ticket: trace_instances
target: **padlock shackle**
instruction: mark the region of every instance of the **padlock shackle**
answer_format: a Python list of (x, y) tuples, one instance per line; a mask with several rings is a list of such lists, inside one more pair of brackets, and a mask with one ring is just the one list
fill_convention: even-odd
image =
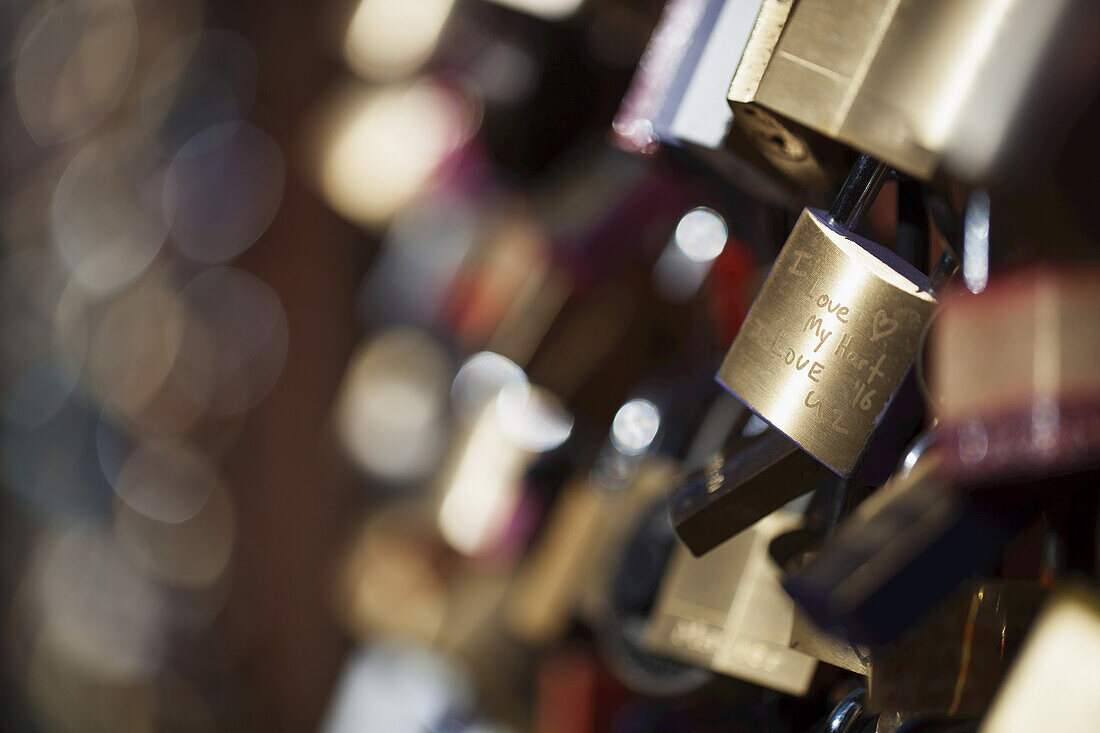
[(852, 168), (828, 212), (829, 224), (852, 232), (858, 224), (867, 208), (877, 196), (885, 180), (889, 167), (880, 161), (867, 154), (861, 154)]

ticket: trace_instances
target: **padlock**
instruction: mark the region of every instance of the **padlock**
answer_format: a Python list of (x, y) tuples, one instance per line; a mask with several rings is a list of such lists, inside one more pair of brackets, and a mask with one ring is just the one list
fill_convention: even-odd
[[(791, 633), (790, 644), (791, 648), (810, 655), (822, 662), (862, 675), (868, 675), (870, 660), (870, 650), (865, 646), (824, 630), (796, 603)], [(807, 558), (813, 555), (822, 542), (827, 526), (821, 526), (819, 515), (826, 504), (831, 504), (833, 499), (832, 492), (823, 492), (819, 495), (815, 493), (804, 509), (805, 523), (798, 528), (778, 535), (769, 544), (768, 552), (785, 576), (805, 564)]]
[(977, 295), (962, 291), (948, 298), (932, 332), (932, 385), (944, 448), (944, 472), (949, 481), (961, 486), (1003, 488), (1008, 484), (1094, 469), (1100, 460), (1100, 330), (1094, 315), (1100, 310), (1100, 270), (1090, 265), (1071, 269), (1035, 268), (992, 275)]
[(961, 3), (950, 0), (803, 0), (781, 3), (780, 19), (761, 30), (760, 51), (752, 64), (742, 61), (728, 97), (736, 107), (747, 102), (870, 154), (918, 178), (930, 179), (942, 162), (961, 178), (972, 179), (987, 177), (1018, 138), (1019, 125), (1042, 116), (1042, 109), (1035, 109), (1032, 92), (1046, 84), (1073, 86), (1045, 66), (1052, 56), (1065, 53), (1075, 1), (1065, 0), (1037, 3), (1026, 0), (977, 0)]
[(1072, 587), (1057, 593), (1041, 611), (979, 729), (980, 733), (1028, 733), (1041, 730), (1058, 731), (1062, 733), (1084, 733), (1095, 730), (1100, 714), (1100, 678), (1096, 674), (1095, 661), (1100, 655), (1100, 600), (1094, 590), (1084, 587)]
[[(886, 169), (868, 156), (860, 157), (829, 213), (806, 209), (776, 261), (719, 371), (718, 380), (755, 412), (794, 441), (794, 445), (774, 436), (730, 459), (730, 472), (716, 463), (710, 472), (695, 477), (672, 501), (677, 532), (694, 553), (702, 554), (796, 496), (809, 491), (829, 475), (827, 469), (858, 483), (861, 464), (870, 482), (882, 481), (924, 416), (910, 368), (936, 301), (928, 289), (933, 281), (888, 251), (850, 232), (879, 189)], [(954, 268), (953, 256), (944, 255), (934, 273), (938, 281)]]
[(962, 587), (926, 615), (893, 643), (873, 649), (869, 686), (868, 707), (875, 711), (888, 710), (942, 717), (976, 718), (984, 714), (1050, 590), (1033, 583), (978, 579)]
[[(774, 21), (777, 14), (785, 14), (791, 3), (786, 0), (673, 0), (666, 5), (612, 126), (612, 139), (624, 149), (645, 154), (654, 153), (660, 146), (675, 146), (702, 160), (736, 185), (758, 199), (789, 206), (797, 205), (798, 189), (823, 190), (833, 185), (830, 170), (820, 161), (840, 158), (840, 147), (826, 138), (775, 118), (763, 109), (749, 109), (744, 125), (725, 100), (732, 72), (742, 58), (756, 59), (765, 51), (756, 28)], [(773, 121), (767, 130), (760, 126), (765, 117)], [(784, 141), (777, 147), (773, 139)]]
[(951, 488), (936, 473), (941, 459), (935, 447), (911, 452), (898, 472), (883, 486), (862, 503), (804, 565), (784, 580), (784, 586), (815, 623), (844, 639), (865, 643), (886, 643), (895, 639), (927, 611), (973, 575), (994, 573), (1002, 561), (1010, 541), (1038, 519), (1036, 507), (1002, 508), (998, 502), (983, 503)]
[(504, 610), (505, 623), (515, 636), (531, 644), (544, 644), (558, 638), (577, 615), (599, 615), (606, 588), (622, 545), (635, 524), (656, 498), (667, 494), (676, 474), (677, 466), (673, 461), (647, 454), (655, 437), (660, 418), (655, 406), (647, 401), (631, 400), (618, 412), (642, 410), (648, 413), (635, 419), (646, 424), (633, 430), (630, 445), (615, 444), (614, 428), (601, 456), (587, 476), (574, 480), (564, 488), (533, 547), (510, 588)]
[(905, 381), (920, 344), (923, 330), (936, 305), (927, 277), (891, 252), (849, 231), (880, 185), (885, 170), (864, 155), (857, 164), (831, 211), (804, 210), (773, 266), (719, 372), (719, 380), (765, 420), (789, 436), (808, 453), (841, 476), (852, 476), (893, 399)]
[[(710, 680), (712, 673), (707, 669), (652, 648), (646, 642), (652, 610), (658, 599), (659, 586), (667, 575), (669, 562), (678, 548), (669, 516), (668, 495), (676, 481), (666, 473), (664, 492), (654, 492), (645, 511), (632, 517), (630, 530), (622, 538), (616, 521), (604, 521), (600, 532), (616, 535), (613, 541), (606, 542), (603, 556), (594, 558), (582, 584), (584, 588), (578, 603), (581, 615), (594, 632), (601, 655), (608, 667), (629, 688), (650, 695), (665, 695), (688, 691)], [(673, 452), (684, 457), (685, 466), (695, 466), (718, 447), (738, 438), (749, 415), (743, 406), (712, 383), (702, 394), (702, 404), (695, 402), (691, 393), (677, 393), (675, 413), (683, 417), (694, 413), (679, 430), (671, 419), (662, 429), (662, 445), (680, 446)], [(634, 431), (617, 431), (613, 424), (612, 436), (619, 432), (618, 447), (630, 450), (628, 435)], [(686, 383), (695, 391), (701, 385), (695, 374), (689, 373)], [(639, 477), (646, 463), (655, 460), (651, 456), (639, 469)]]
[(645, 639), (647, 648), (669, 657), (793, 695), (806, 695), (818, 661), (811, 654), (789, 648), (796, 608), (779, 583), (779, 568), (767, 553), (771, 538), (802, 524), (799, 514), (779, 509), (701, 558), (693, 557), (681, 547), (676, 548), (664, 576)]

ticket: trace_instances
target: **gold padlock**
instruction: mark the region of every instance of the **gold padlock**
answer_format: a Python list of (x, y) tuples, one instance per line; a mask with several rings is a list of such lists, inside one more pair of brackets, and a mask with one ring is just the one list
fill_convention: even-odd
[(758, 295), (719, 372), (719, 379), (751, 408), (839, 475), (851, 475), (885, 410), (908, 373), (936, 300), (927, 290), (924, 276), (884, 249), (835, 225), (825, 211), (804, 209)]
[(790, 694), (803, 696), (808, 690), (818, 661), (811, 655), (789, 648), (796, 608), (779, 583), (779, 569), (768, 553), (768, 544), (776, 536), (801, 524), (800, 515), (779, 509), (701, 558), (694, 557), (684, 548), (678, 546), (666, 572), (647, 630), (646, 644), (653, 652)]
[(1021, 114), (1035, 115), (1026, 102), (1038, 68), (1057, 45), (1073, 2), (1061, 0), (1037, 3), (1026, 0), (791, 0), (776, 3), (771, 15), (751, 40), (728, 95), (734, 106), (750, 102), (796, 123), (872, 155), (916, 177), (929, 179), (944, 160), (958, 176), (970, 179), (986, 176), (1002, 153)]

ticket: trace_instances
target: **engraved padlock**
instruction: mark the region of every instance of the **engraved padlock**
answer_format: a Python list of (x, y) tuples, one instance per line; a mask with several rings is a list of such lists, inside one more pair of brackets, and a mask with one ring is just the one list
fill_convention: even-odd
[(681, 547), (676, 548), (662, 581), (659, 597), (650, 617), (645, 644), (656, 653), (793, 695), (806, 695), (818, 661), (810, 654), (790, 648), (796, 607), (780, 586), (779, 568), (768, 554), (768, 544), (777, 535), (800, 525), (803, 519), (796, 513), (779, 509), (703, 557), (694, 557)]
[(783, 432), (812, 456), (841, 476), (853, 476), (875, 432), (910, 371), (926, 325), (936, 305), (928, 277), (890, 251), (851, 232), (851, 228), (879, 186), (886, 170), (865, 155), (857, 164), (830, 212), (805, 209), (775, 262), (719, 372), (719, 380), (766, 421)]
[[(848, 232), (879, 189), (886, 168), (864, 155), (857, 163), (828, 214), (807, 210), (778, 258), (719, 372), (719, 381), (778, 431), (714, 461), (708, 468), (688, 481), (672, 500), (673, 519), (681, 539), (696, 554), (701, 555), (795, 497), (812, 490), (833, 473), (875, 484), (883, 481), (924, 415), (909, 368), (936, 300), (926, 289), (931, 280), (890, 252)], [(953, 270), (954, 259), (943, 257), (931, 282), (938, 282)], [(866, 453), (865, 470), (855, 476)]]

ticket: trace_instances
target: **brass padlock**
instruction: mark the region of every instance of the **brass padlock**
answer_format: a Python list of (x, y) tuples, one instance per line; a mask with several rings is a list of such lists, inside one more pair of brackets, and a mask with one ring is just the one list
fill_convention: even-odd
[(779, 569), (768, 553), (768, 545), (775, 536), (801, 524), (800, 515), (782, 510), (772, 513), (703, 558), (694, 557), (678, 546), (663, 579), (656, 606), (651, 614), (645, 641), (650, 650), (687, 663), (707, 667), (717, 672), (794, 695), (805, 695), (817, 666), (815, 657), (789, 647), (796, 608), (779, 583)]
[[(860, 479), (879, 482), (883, 467), (893, 466), (923, 416), (909, 372), (936, 301), (929, 289), (954, 270), (954, 257), (945, 254), (931, 279), (892, 253), (850, 232), (878, 191), (887, 169), (869, 156), (860, 156), (829, 212), (805, 209), (773, 267), (719, 371), (718, 380), (765, 421), (784, 433), (770, 444), (751, 446), (688, 483), (673, 499), (673, 516), (680, 538), (697, 554), (702, 554), (796, 496), (814, 489), (832, 470), (849, 484)], [(867, 454), (866, 472), (858, 470)]]
[(633, 524), (656, 497), (665, 494), (674, 479), (676, 467), (671, 461), (650, 457), (640, 466), (634, 479), (617, 493), (609, 492), (583, 478), (568, 485), (557, 501), (542, 533), (510, 588), (505, 606), (505, 620), (511, 632), (528, 643), (541, 644), (560, 637), (573, 617), (592, 614), (597, 603), (592, 596), (602, 596), (617, 551)]
[(728, 96), (733, 104), (750, 103), (872, 155), (918, 178), (930, 178), (943, 161), (958, 176), (973, 180), (987, 175), (1012, 141), (1013, 125), (1041, 114), (1028, 100), (1045, 62), (1064, 38), (1073, 0), (1055, 0), (1039, 3), (1021, 0), (800, 0), (779, 3), (771, 23), (762, 29), (754, 58), (742, 61)]
[(936, 305), (926, 276), (887, 250), (851, 232), (848, 227), (872, 196), (884, 172), (862, 158), (831, 212), (805, 209), (775, 262), (719, 372), (719, 380), (756, 412), (837, 474), (851, 477), (891, 402), (911, 369), (926, 324)]

